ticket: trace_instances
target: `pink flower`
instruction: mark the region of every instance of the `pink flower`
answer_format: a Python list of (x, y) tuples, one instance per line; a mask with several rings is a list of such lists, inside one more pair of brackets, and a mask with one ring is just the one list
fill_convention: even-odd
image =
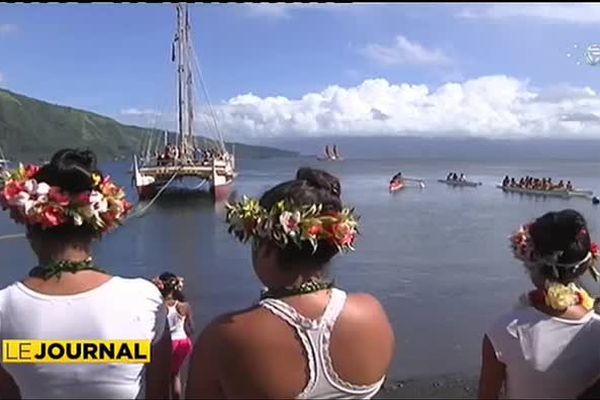
[(40, 169), (40, 167), (36, 165), (27, 165), (25, 168), (25, 175), (27, 179), (32, 179), (36, 176)]

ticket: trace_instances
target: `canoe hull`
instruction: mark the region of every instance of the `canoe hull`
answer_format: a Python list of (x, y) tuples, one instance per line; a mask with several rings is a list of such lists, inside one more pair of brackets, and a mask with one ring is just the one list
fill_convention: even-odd
[(481, 183), (472, 182), (468, 181), (452, 181), (440, 179), (439, 178), (438, 182), (447, 184), (451, 186), (464, 187), (476, 187), (481, 185)]

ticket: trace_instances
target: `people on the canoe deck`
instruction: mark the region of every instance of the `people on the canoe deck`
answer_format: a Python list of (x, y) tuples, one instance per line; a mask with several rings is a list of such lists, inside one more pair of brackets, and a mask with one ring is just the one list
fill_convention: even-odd
[(449, 181), (456, 181), (463, 182), (467, 180), (465, 174), (463, 173), (460, 174), (460, 177), (457, 173), (453, 172), (450, 172), (447, 176), (446, 180)]
[[(595, 300), (580, 283), (584, 274), (589, 273), (595, 278), (599, 275), (595, 268), (600, 255), (597, 245), (592, 242), (585, 219), (578, 211), (564, 210), (557, 212), (550, 212), (519, 228), (511, 238), (512, 251), (516, 259), (523, 263), (531, 281), (532, 290), (521, 296), (516, 307), (499, 318), (485, 332), (482, 349), (482, 362), (479, 389), (479, 399), (498, 399), (502, 388), (504, 392), (503, 398), (514, 399), (554, 398), (575, 399), (594, 383), (600, 377), (600, 357), (597, 350), (600, 346), (600, 316), (594, 312)], [(599, 385), (595, 385), (596, 395), (589, 398), (597, 398)]]
[(125, 220), (133, 207), (127, 202), (123, 189), (117, 186), (98, 169), (95, 155), (90, 151), (63, 149), (54, 154), (50, 162), (40, 167), (32, 165), (18, 168), (0, 188), (0, 203), (14, 221), (25, 226), (27, 240), (37, 260), (37, 266), (31, 269), (26, 277), (0, 290), (0, 337), (4, 339), (101, 340), (150, 340), (152, 354), (150, 364), (24, 364), (4, 363), (0, 365), (0, 399), (126, 398), (169, 398), (171, 339), (166, 325), (167, 311), (159, 291), (149, 279), (117, 277), (100, 268), (92, 257), (92, 244)]
[(535, 190), (543, 191), (558, 190), (567, 190), (571, 191), (574, 190), (573, 186), (569, 180), (566, 185), (565, 185), (563, 180), (560, 180), (557, 184), (553, 182), (552, 178), (535, 178), (530, 176), (522, 177), (518, 181), (513, 177), (505, 176), (502, 182), (502, 186), (505, 187), (517, 188)]
[(277, 185), (263, 194), (260, 200), (246, 199), (229, 206), (226, 218), (234, 235), (243, 242), (252, 242), (251, 258), (255, 273), (265, 287), (256, 306), (218, 317), (206, 327), (194, 345), (185, 398), (372, 398), (381, 388), (391, 363), (395, 345), (394, 334), (386, 313), (377, 299), (369, 294), (350, 294), (335, 286), (327, 275), (329, 261), (337, 254), (353, 250), (357, 234), (358, 224), (354, 209), (342, 204), (340, 180), (326, 172), (309, 168), (300, 168), (295, 179)]
[(183, 292), (184, 280), (169, 271), (162, 274), (152, 280), (160, 291), (168, 310), (167, 317), (171, 335), (172, 349), (171, 374), (172, 384), (171, 388), (172, 392), (172, 399), (180, 399), (182, 396), (182, 386), (180, 376), (180, 369), (184, 362), (191, 353), (193, 347), (191, 338), (194, 330), (192, 309), (190, 304), (186, 302)]

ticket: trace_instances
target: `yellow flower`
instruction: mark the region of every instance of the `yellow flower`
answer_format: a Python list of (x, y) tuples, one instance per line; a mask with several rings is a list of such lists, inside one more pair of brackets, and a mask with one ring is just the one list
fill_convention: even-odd
[(94, 187), (98, 187), (102, 181), (102, 179), (100, 175), (96, 173), (93, 173), (91, 176)]
[(567, 286), (562, 284), (553, 282), (546, 285), (546, 293), (545, 297), (546, 305), (555, 310), (565, 310), (569, 307), (578, 303), (577, 288), (572, 282)]

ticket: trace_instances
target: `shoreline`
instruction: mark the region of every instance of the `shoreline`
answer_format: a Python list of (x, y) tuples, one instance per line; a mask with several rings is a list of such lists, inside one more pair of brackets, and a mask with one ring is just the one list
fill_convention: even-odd
[(449, 374), (435, 376), (386, 381), (380, 392), (373, 398), (378, 399), (426, 399), (474, 399), (477, 397), (478, 383), (478, 375), (460, 374)]

